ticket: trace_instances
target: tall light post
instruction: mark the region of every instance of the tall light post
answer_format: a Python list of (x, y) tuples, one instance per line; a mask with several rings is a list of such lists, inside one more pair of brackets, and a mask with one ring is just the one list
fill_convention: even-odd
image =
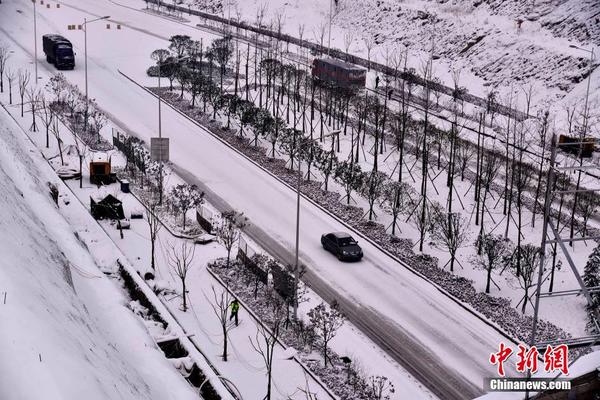
[(328, 42), (328, 49), (327, 53), (329, 57), (330, 54), (331, 44), (331, 35), (332, 17), (332, 6), (333, 0), (330, 0), (329, 15), (329, 23)]
[(571, 44), (569, 47), (573, 48), (590, 53), (590, 64), (588, 77), (587, 82), (586, 95), (584, 109), (584, 136), (587, 129), (587, 117), (588, 103), (591, 77), (593, 70), (594, 50), (593, 46), (591, 50), (590, 50)]
[[(587, 132), (587, 126), (589, 117), (588, 112), (588, 105), (589, 93), (592, 71), (593, 73), (594, 47), (590, 50), (579, 47), (575, 45), (570, 45), (571, 48), (573, 48), (590, 53), (590, 65), (589, 70), (584, 108), (584, 120), (582, 136), (580, 141), (582, 142), (585, 140), (585, 136)], [(574, 221), (576, 207), (578, 199), (579, 189), (581, 182), (581, 168), (578, 171), (578, 176), (575, 190), (573, 206), (571, 212), (571, 221)], [(579, 151), (579, 161), (580, 167), (583, 163), (582, 150), (582, 144), (580, 144)], [(570, 236), (572, 239), (574, 232), (574, 226), (571, 222), (571, 227)], [(570, 245), (573, 246), (573, 242), (571, 240)]]
[[(161, 84), (162, 66), (169, 65), (183, 61), (189, 58), (189, 56), (185, 56), (168, 62), (166, 63), (162, 62), (162, 58), (158, 57), (157, 61), (158, 69), (158, 132), (159, 143), (162, 138), (162, 128), (161, 105), (162, 102), (161, 97)], [(163, 195), (162, 180), (162, 171), (163, 167), (162, 160), (162, 150), (161, 150), (158, 157), (159, 165), (159, 204), (162, 204)]]
[(89, 105), (88, 90), (88, 77), (87, 54), (87, 29), (86, 25), (100, 20), (104, 20), (110, 18), (110, 16), (104, 16), (88, 21), (85, 17), (83, 25), (82, 23), (82, 28), (84, 32), (84, 52), (85, 74), (85, 99), (86, 103), (84, 119), (84, 130), (87, 131), (88, 123), (88, 109)]
[[(298, 305), (299, 301), (298, 297), (299, 275), (299, 271), (300, 267), (299, 262), (299, 240), (300, 218), (300, 209), (301, 187), (302, 178), (301, 161), (300, 153), (302, 148), (302, 143), (303, 135), (301, 135), (297, 142), (298, 166), (297, 183), (296, 222), (295, 251), (294, 281), (293, 317), (296, 321), (298, 318)], [(335, 139), (336, 135), (339, 141), (340, 130), (330, 132), (327, 136), (326, 134), (323, 138), (332, 137)], [(334, 142), (332, 142), (332, 152), (333, 150)]]
[(38, 72), (37, 41), (37, 13), (36, 6), (37, 0), (32, 0), (34, 13), (33, 12), (34, 28), (34, 53), (35, 75), (35, 84), (37, 85), (38, 76)]
[(299, 275), (299, 238), (300, 216), (300, 206), (301, 190), (302, 172), (301, 167), (300, 154), (302, 143), (301, 141), (302, 137), (298, 139), (297, 149), (298, 157), (297, 192), (296, 217), (296, 225), (295, 248), (295, 257), (294, 280), (294, 288), (293, 311), (294, 320), (298, 320), (298, 305), (299, 301), (298, 297)]

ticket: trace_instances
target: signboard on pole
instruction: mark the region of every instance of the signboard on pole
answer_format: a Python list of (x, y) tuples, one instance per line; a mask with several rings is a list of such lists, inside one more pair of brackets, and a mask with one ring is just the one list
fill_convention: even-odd
[(151, 156), (152, 160), (157, 161), (169, 161), (169, 138), (165, 138), (151, 137)]

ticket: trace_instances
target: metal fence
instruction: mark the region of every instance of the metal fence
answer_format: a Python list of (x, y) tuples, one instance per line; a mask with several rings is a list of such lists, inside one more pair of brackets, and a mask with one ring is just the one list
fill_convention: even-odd
[(196, 219), (199, 224), (206, 232), (211, 233), (213, 232), (214, 218), (214, 213), (208, 208), (202, 204), (196, 208)]

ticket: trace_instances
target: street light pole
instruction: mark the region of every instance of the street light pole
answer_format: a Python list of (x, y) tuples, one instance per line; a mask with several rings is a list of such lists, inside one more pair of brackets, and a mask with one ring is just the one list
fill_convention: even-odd
[[(303, 135), (301, 134), (296, 146), (298, 157), (297, 156), (298, 164), (297, 184), (296, 221), (295, 253), (294, 282), (293, 316), (296, 321), (298, 318), (298, 293), (300, 265), (299, 264), (299, 240), (300, 218), (300, 209), (301, 187), (302, 178), (301, 161), (300, 153), (302, 148), (302, 143)], [(329, 133), (330, 134), (324, 136), (324, 138), (339, 135), (340, 131), (336, 130)], [(332, 143), (332, 149), (333, 147), (333, 141)]]
[[(570, 45), (570, 47), (590, 53), (590, 69), (588, 77), (587, 85), (585, 102), (584, 107), (584, 117), (583, 132), (580, 141), (584, 142), (587, 131), (588, 117), (588, 105), (589, 93), (591, 77), (593, 70), (594, 49), (590, 50), (585, 49), (579, 47), (575, 45)], [(576, 184), (573, 205), (571, 212), (571, 227), (570, 236), (572, 239), (574, 230), (572, 221), (574, 220), (577, 202), (578, 202), (579, 189), (581, 184), (581, 175), (582, 171), (579, 168)], [(582, 150), (582, 143), (579, 146), (579, 153), (578, 157), (580, 167), (583, 163)], [(568, 243), (573, 247), (573, 243), (572, 241)]]
[(327, 51), (328, 56), (330, 55), (331, 43), (331, 35), (332, 17), (332, 4), (333, 0), (330, 0), (329, 15), (329, 23), (328, 42), (328, 53)]
[(34, 53), (35, 75), (35, 83), (37, 86), (38, 74), (38, 67), (37, 46), (37, 13), (36, 6), (37, 0), (33, 0), (34, 20)]
[(84, 31), (84, 60), (85, 68), (84, 66), (85, 72), (85, 99), (86, 103), (84, 119), (84, 131), (87, 131), (88, 123), (89, 109), (88, 111), (89, 106), (88, 87), (88, 77), (87, 54), (87, 24), (100, 20), (108, 19), (111, 16), (105, 16), (88, 21), (87, 22), (87, 18), (84, 18), (84, 22), (82, 28)]
[(87, 20), (88, 19), (84, 18), (83, 31), (84, 29), (84, 60), (85, 68), (84, 66), (85, 74), (85, 98), (86, 102), (84, 124), (84, 131), (87, 131), (88, 121), (88, 114), (89, 116), (88, 108), (89, 104), (88, 97), (88, 79), (87, 56)]
[[(158, 134), (159, 142), (161, 142), (162, 134), (162, 128), (161, 105), (162, 102), (161, 97), (161, 84), (162, 66), (171, 64), (182, 61), (188, 58), (187, 56), (169, 62), (164, 64), (159, 56), (157, 60), (158, 68), (158, 114)], [(162, 149), (159, 153), (159, 187), (159, 205), (162, 205), (163, 197), (163, 193), (162, 182), (163, 176)]]
[[(159, 142), (161, 142), (162, 134), (161, 109), (161, 79), (160, 81), (161, 76), (162, 64), (159, 57), (158, 64), (158, 132)], [(163, 192), (162, 181), (163, 177), (162, 176), (162, 166), (163, 168), (162, 159), (162, 148), (159, 152), (159, 205), (163, 204), (162, 203)]]
[(299, 139), (298, 144), (298, 163), (297, 186), (296, 228), (295, 249), (295, 257), (294, 280), (294, 299), (293, 310), (294, 320), (298, 320), (298, 303), (299, 301), (298, 296), (299, 274), (299, 237), (300, 215), (300, 194), (302, 175), (301, 167), (300, 156), (301, 141)]

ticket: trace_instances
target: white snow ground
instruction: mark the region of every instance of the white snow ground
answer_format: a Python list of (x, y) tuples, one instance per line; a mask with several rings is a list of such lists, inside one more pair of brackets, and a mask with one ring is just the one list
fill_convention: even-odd
[[(143, 35), (132, 36), (135, 46), (120, 46), (123, 33), (115, 31), (107, 32), (101, 27), (94, 26), (95, 32), (100, 38), (90, 40), (90, 77), (94, 77), (90, 82), (90, 91), (116, 119), (124, 119), (125, 128), (132, 128), (146, 139), (154, 133), (155, 121), (147, 117), (153, 109), (151, 100), (146, 99), (144, 104), (140, 104), (143, 96), (139, 93), (134, 94), (128, 89), (122, 91), (115, 89), (120, 86), (125, 88), (128, 82), (116, 77), (113, 65), (119, 65), (127, 67), (141, 78), (148, 63), (147, 53), (155, 48), (166, 43), (158, 41), (153, 42)], [(81, 20), (82, 14), (64, 10), (64, 6), (59, 14), (56, 10), (47, 10), (46, 19), (53, 19), (54, 28), (68, 34), (65, 28), (66, 24)], [(172, 132), (181, 133), (184, 139), (179, 146), (200, 145), (187, 131), (194, 130), (188, 125), (179, 123), (173, 124), (173, 115), (167, 121)], [(229, 177), (225, 177), (215, 170), (217, 166), (213, 165), (211, 170), (204, 175), (212, 185), (225, 187), (229, 186), (229, 178), (235, 175), (237, 171), (232, 171)], [(140, 29), (151, 24), (153, 29), (161, 29), (161, 35), (165, 38), (174, 33), (172, 24), (168, 29), (159, 21), (149, 17), (136, 24)], [(69, 77), (83, 86), (81, 62), (76, 71), (69, 73)], [(192, 149), (187, 149), (185, 166), (192, 166), (197, 155)], [(79, 46), (78, 55), (83, 53), (81, 32), (72, 35), (75, 43)], [(123, 14), (120, 20), (131, 22), (137, 21), (135, 14)], [(124, 66), (126, 58), (133, 56), (137, 58), (136, 65)], [(303, 236), (303, 243), (310, 242), (314, 232), (305, 232)], [(206, 160), (207, 165), (194, 166), (194, 171), (210, 167), (210, 160)], [(23, 28), (19, 34), (23, 39), (31, 33)], [(91, 2), (71, 2), (75, 5), (92, 6)], [(96, 10), (100, 16), (103, 10), (101, 3)], [(278, 234), (281, 238), (288, 235), (288, 231)], [(307, 248), (307, 252), (317, 252), (316, 248)], [(317, 230), (318, 226), (312, 226), (310, 230)], [(132, 115), (127, 115), (126, 110), (132, 111)], [(119, 82), (115, 86), (109, 82)], [(246, 203), (239, 208), (245, 209)], [(21, 43), (28, 43), (25, 38)], [(231, 196), (237, 194), (232, 191)]]
[[(65, 220), (50, 198), (47, 183), (57, 181), (54, 173), (4, 110), (0, 108), (0, 181), (4, 190), (0, 202), (2, 213), (0, 220), (0, 319), (0, 398), (4, 400), (71, 399), (198, 399), (187, 383), (167, 361), (137, 319), (125, 306), (126, 300), (116, 286), (103, 275), (95, 261), (74, 235), (72, 228)], [(65, 205), (61, 198), (60, 207), (74, 207)]]
[[(401, 267), (373, 246), (364, 242), (365, 258), (360, 264), (342, 265), (321, 249), (319, 238), (322, 232), (344, 230), (343, 226), (320, 210), (303, 202), (301, 237), (301, 260), (335, 288), (340, 294), (386, 314), (396, 326), (419, 340), (443, 366), (457, 371), (475, 386), (480, 387), (482, 377), (493, 375), (495, 370), (487, 361), (489, 355), (503, 338), (499, 333), (449, 300), (430, 284)], [(67, 25), (82, 20), (85, 14), (76, 9), (88, 9), (94, 15), (111, 15), (111, 20), (124, 23), (123, 30), (105, 30), (102, 23), (88, 27), (88, 48), (89, 91), (114, 122), (147, 142), (156, 134), (156, 119), (151, 117), (156, 109), (156, 100), (121, 76), (116, 69), (122, 69), (143, 80), (151, 51), (167, 44), (168, 37), (178, 33), (191, 34), (195, 39), (211, 37), (200, 31), (126, 8), (117, 7), (112, 3), (83, 0), (63, 2), (62, 8), (43, 9), (38, 16), (38, 31), (60, 32), (72, 41), (78, 56), (78, 64), (75, 70), (66, 72), (68, 79), (84, 88), (84, 75), (81, 60), (83, 52), (83, 33), (67, 31)], [(275, 183), (272, 178), (169, 109), (163, 107), (163, 133), (171, 138), (171, 151), (173, 162), (205, 183), (236, 209), (243, 210), (253, 222), (288, 248), (293, 248), (295, 216), (295, 194), (287, 188)], [(22, 12), (14, 14), (3, 29), (25, 47), (30, 40), (31, 5), (9, 0), (2, 4)], [(52, 70), (40, 56), (39, 68), (48, 72)], [(160, 37), (148, 35), (148, 26)]]
[[(264, 372), (257, 355), (247, 341), (248, 336), (255, 337), (256, 327), (248, 317), (241, 326), (233, 332), (230, 347), (230, 359), (227, 363), (220, 361), (220, 348), (219, 327), (205, 296), (212, 297), (210, 286), (215, 284), (202, 266), (210, 259), (224, 254), (223, 248), (212, 245), (198, 250), (198, 264), (190, 278), (194, 312), (182, 313), (179, 309), (179, 298), (172, 298), (167, 304), (182, 322), (186, 330), (195, 334), (194, 338), (222, 370), (224, 374), (234, 381), (249, 398), (258, 398), (264, 391)], [(435, 398), (401, 367), (387, 356), (359, 331), (347, 324), (331, 346), (337, 351), (351, 356), (364, 367), (368, 374), (386, 375), (399, 389), (398, 394), (420, 399)], [(89, 215), (70, 219), (72, 229), (77, 229), (81, 238), (94, 254), (98, 264), (110, 271), (114, 266), (115, 254), (114, 245), (96, 224), (86, 225)], [(294, 398), (302, 398), (298, 388), (303, 386), (305, 379), (298, 365), (285, 359), (285, 354), (277, 353), (274, 392), (283, 399), (290, 395)], [(147, 225), (142, 221), (138, 224), (133, 220), (131, 231), (125, 231), (128, 241), (119, 243), (118, 232), (113, 230), (114, 238), (134, 265), (148, 265)], [(13, 50), (10, 67), (17, 65), (28, 66), (33, 71), (28, 55), (23, 48), (11, 43)], [(180, 285), (171, 274), (166, 263), (164, 249), (162, 245), (159, 253), (161, 268), (161, 278), (169, 285), (176, 288)], [(26, 114), (22, 120), (19, 116), (19, 105), (8, 107), (23, 127), (29, 127), (31, 116)], [(40, 61), (40, 81), (44, 82), (53, 70)], [(48, 157), (57, 155), (56, 141), (52, 137), (50, 149), (42, 149)], [(308, 379), (310, 389), (323, 399), (327, 398), (315, 383)], [(45, 140), (43, 133), (30, 133), (42, 148)], [(163, 245), (174, 240), (167, 232), (161, 231), (161, 240)], [(86, 202), (88, 190), (96, 190), (87, 183), (80, 200)], [(63, 131), (62, 139), (66, 148), (71, 142), (72, 138)], [(135, 200), (127, 197), (125, 208), (134, 207)], [(150, 394), (145, 398), (170, 399), (160, 394)], [(140, 65), (146, 62), (146, 52), (140, 52)], [(73, 165), (77, 164), (71, 155), (64, 158)], [(5, 92), (0, 97), (4, 103), (9, 100)], [(147, 118), (139, 118), (139, 122), (152, 122)], [(78, 188), (78, 181), (72, 181), (74, 188)], [(153, 345), (152, 339), (148, 338), (148, 346)], [(148, 100), (152, 103), (152, 97), (142, 95)], [(158, 44), (150, 43), (148, 49)], [(70, 199), (74, 205), (78, 199)], [(173, 177), (171, 183), (179, 182)], [(27, 400), (29, 393), (23, 392)], [(110, 126), (106, 130), (110, 136)], [(108, 395), (103, 398), (116, 398)], [(64, 396), (68, 399), (77, 397)], [(59, 163), (57, 158), (52, 162)], [(84, 175), (87, 169), (84, 165)], [(199, 324), (198, 317), (203, 323)]]

